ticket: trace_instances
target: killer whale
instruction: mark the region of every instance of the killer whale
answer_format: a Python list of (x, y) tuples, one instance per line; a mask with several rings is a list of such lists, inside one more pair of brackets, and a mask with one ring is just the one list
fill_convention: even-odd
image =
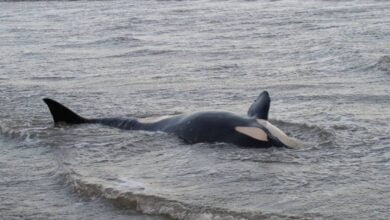
[(224, 142), (246, 147), (251, 147), (266, 148), (272, 146), (294, 148), (298, 146), (298, 141), (294, 138), (288, 136), (282, 131), (268, 121), (268, 114), (271, 100), (267, 91), (263, 91), (249, 107), (246, 118), (229, 112), (216, 112), (210, 111), (179, 115), (149, 123), (141, 122), (134, 118), (84, 118), (58, 102), (52, 99), (48, 98), (43, 99), (50, 111), (55, 124), (63, 123), (72, 124), (95, 123), (126, 130), (134, 130), (161, 131), (174, 134), (176, 135), (187, 143), (214, 142)]

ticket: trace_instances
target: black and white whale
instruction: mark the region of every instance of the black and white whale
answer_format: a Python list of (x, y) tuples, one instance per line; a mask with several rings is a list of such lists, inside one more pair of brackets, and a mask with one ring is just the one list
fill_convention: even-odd
[(261, 93), (250, 107), (246, 117), (227, 112), (214, 112), (210, 111), (179, 115), (153, 122), (145, 123), (133, 118), (92, 118), (88, 119), (80, 116), (60, 103), (48, 98), (43, 99), (48, 106), (54, 120), (55, 124), (62, 123), (72, 124), (95, 123), (122, 129), (129, 130), (161, 131), (175, 134), (187, 143), (214, 142), (224, 142), (246, 147), (253, 147), (264, 148), (272, 146), (294, 148), (298, 146), (298, 141), (294, 138), (288, 136), (282, 131), (268, 121), (268, 114), (271, 100), (267, 91)]

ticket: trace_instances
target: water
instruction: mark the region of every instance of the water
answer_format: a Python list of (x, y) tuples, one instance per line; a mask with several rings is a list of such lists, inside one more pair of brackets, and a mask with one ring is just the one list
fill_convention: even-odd
[[(390, 189), (388, 185), (390, 178), (390, 88), (388, 83), (390, 75), (390, 4), (386, 1), (296, 1), (292, 0), (270, 1), (147, 1), (117, 1), (39, 2), (0, 2), (0, 215), (2, 219), (162, 219), (167, 218), (184, 219), (389, 219)], [(94, 125), (53, 127), (51, 116), (41, 99), (49, 96), (65, 104), (86, 117), (115, 116), (149, 118), (206, 110), (224, 110), (244, 115), (252, 101), (263, 90), (269, 90), (272, 99), (270, 120), (305, 144), (301, 149), (246, 149), (223, 143), (187, 145), (172, 135), (138, 131), (130, 132)]]

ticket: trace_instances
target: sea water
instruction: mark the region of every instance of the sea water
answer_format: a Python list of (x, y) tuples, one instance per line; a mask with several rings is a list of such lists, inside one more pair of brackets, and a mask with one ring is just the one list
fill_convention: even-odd
[[(121, 0), (117, 1), (76, 1), (0, 2), (0, 219), (7, 219), (297, 219), (390, 219), (390, 213), (390, 85), (390, 2), (369, 0), (361, 1), (282, 0), (278, 1), (208, 0), (190, 1)], [(146, 119), (207, 110), (228, 111), (243, 115), (256, 97), (263, 90), (269, 91), (271, 98), (270, 121), (304, 143), (300, 149), (248, 149), (222, 143), (205, 143), (188, 145), (170, 134), (119, 130), (97, 125), (66, 126), (54, 127), (51, 116), (41, 98), (49, 97), (57, 100), (86, 117), (134, 117)]]

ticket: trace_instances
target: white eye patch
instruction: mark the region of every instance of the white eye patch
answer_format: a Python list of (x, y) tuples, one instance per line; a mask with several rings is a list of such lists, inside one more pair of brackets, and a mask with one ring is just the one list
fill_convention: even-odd
[(261, 129), (256, 127), (235, 127), (235, 130), (240, 133), (261, 141), (268, 141), (268, 137), (266, 133)]

